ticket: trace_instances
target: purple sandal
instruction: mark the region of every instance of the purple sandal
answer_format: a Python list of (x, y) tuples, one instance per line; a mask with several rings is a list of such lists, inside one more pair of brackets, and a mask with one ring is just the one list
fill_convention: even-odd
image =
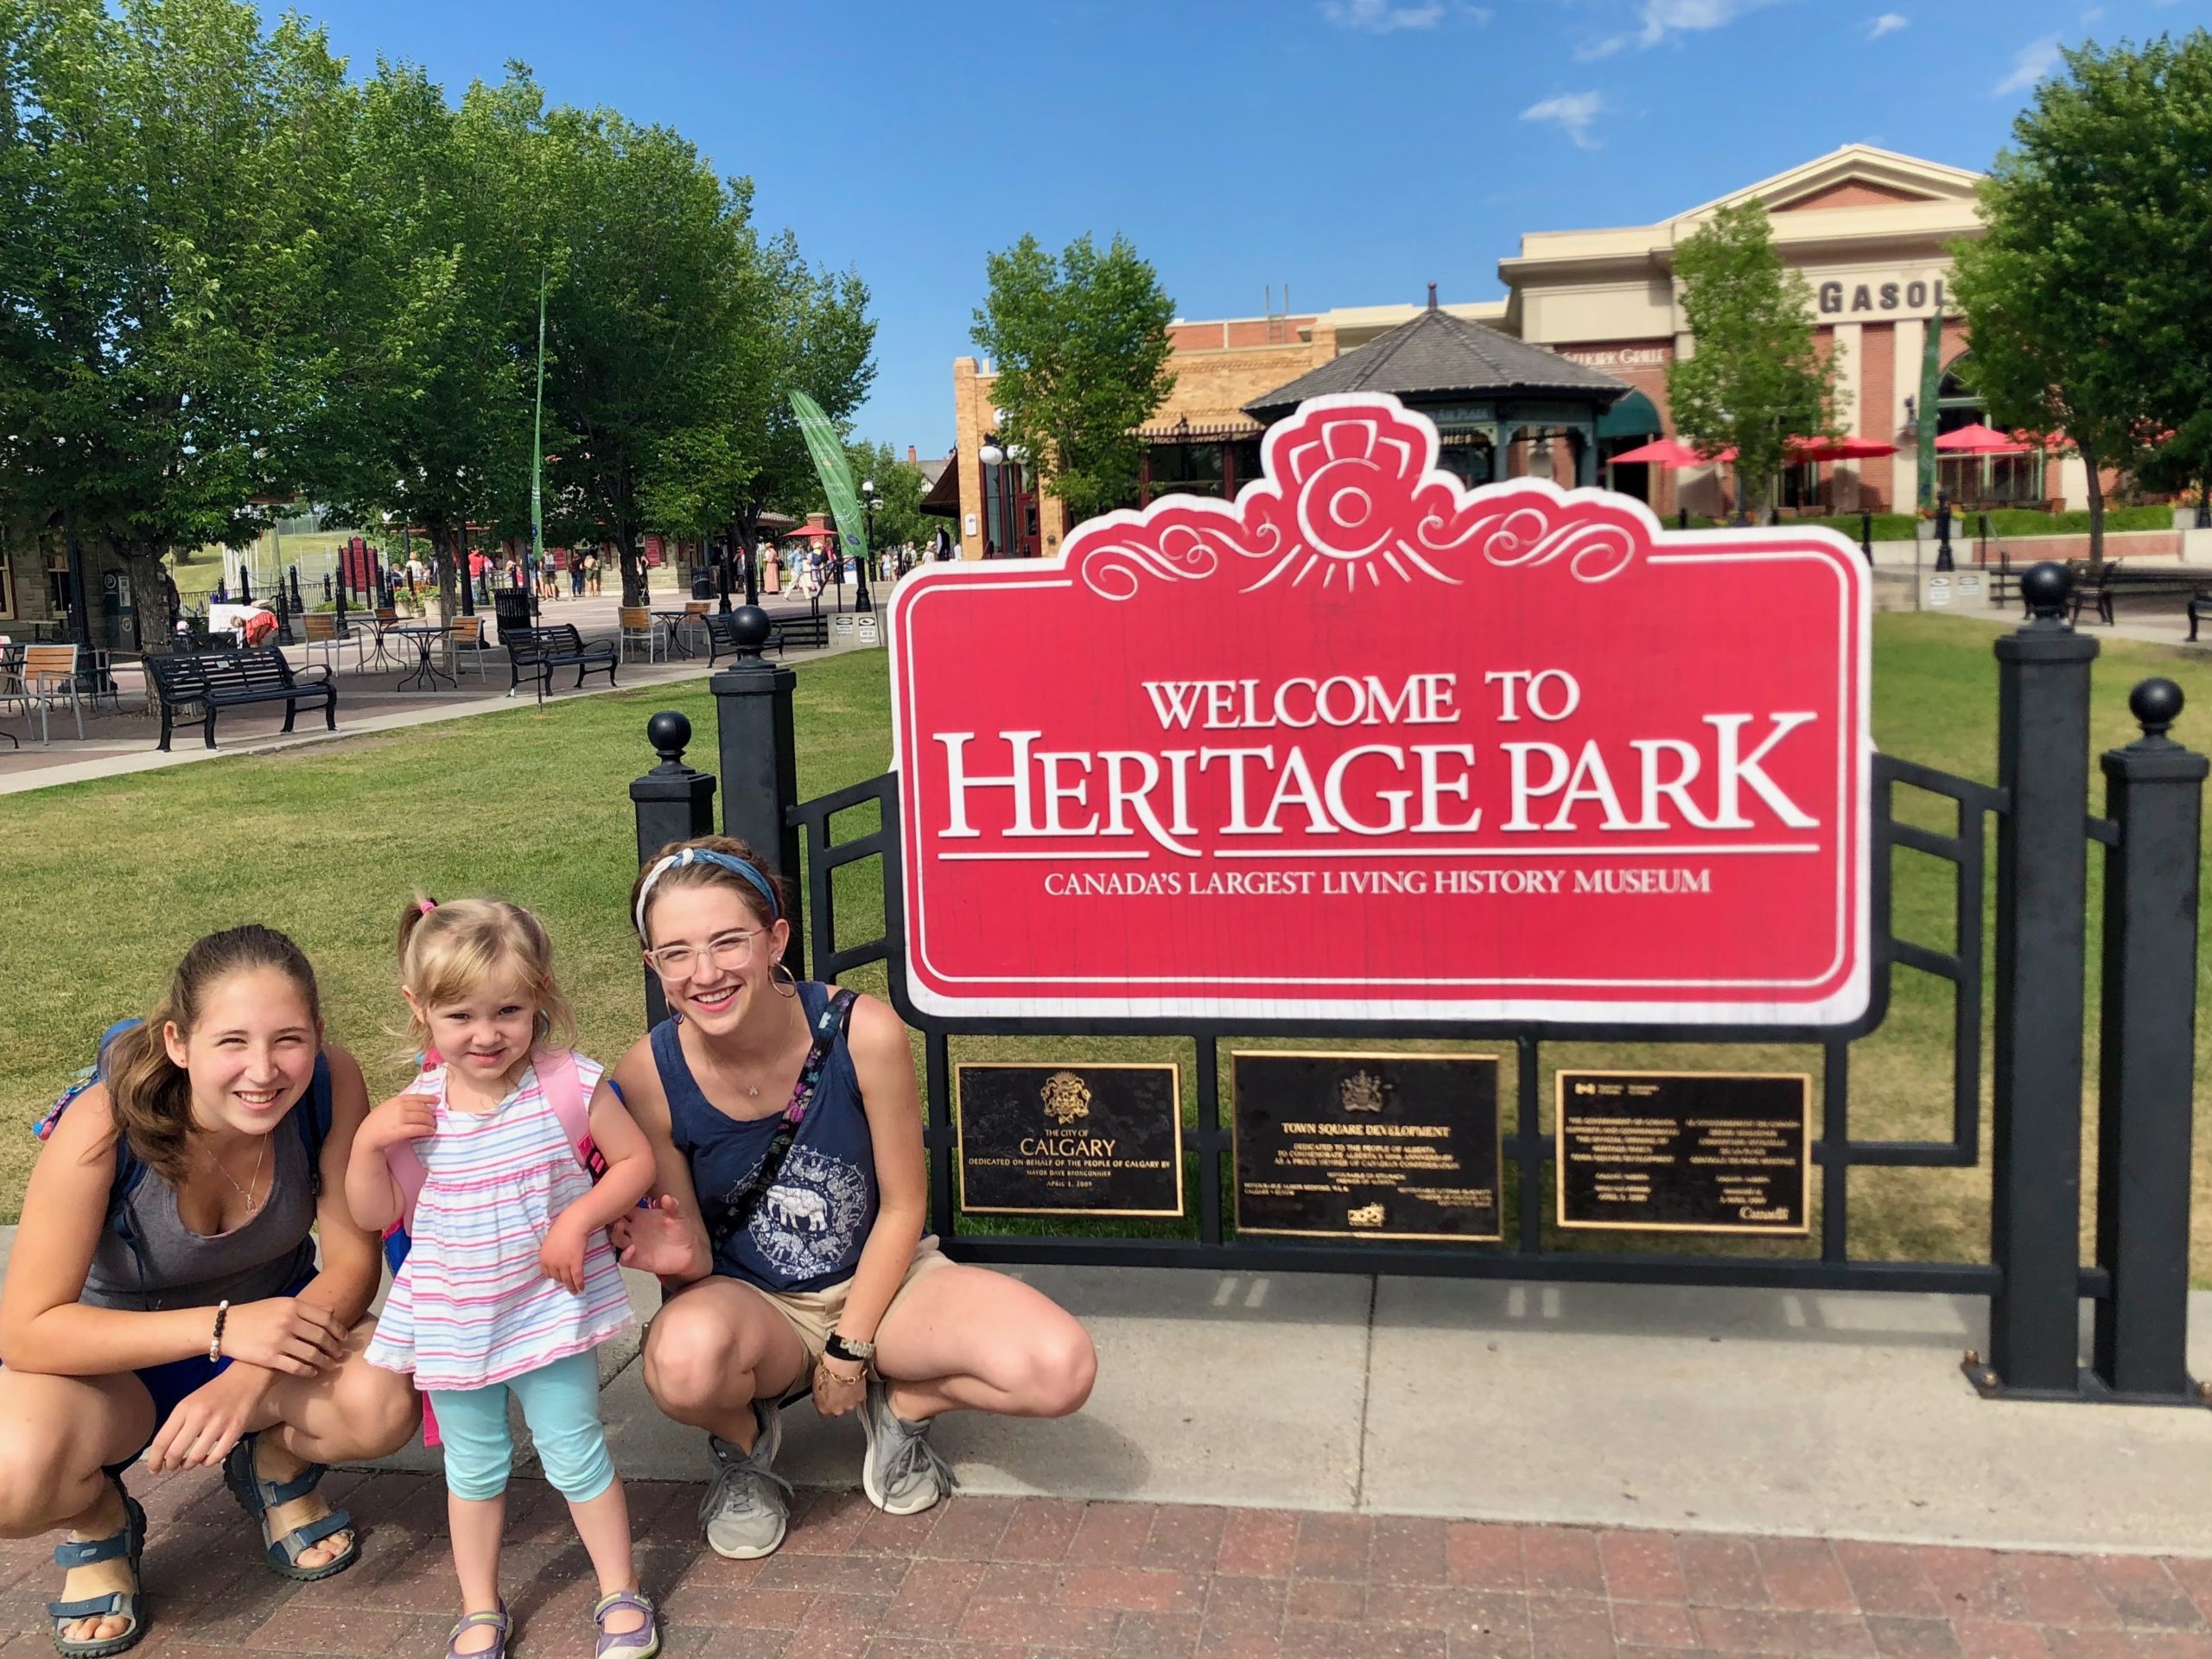
[[(497, 1611), (479, 1611), (465, 1614), (453, 1627), (449, 1636), (447, 1659), (505, 1659), (511, 1630), (510, 1619), (503, 1601)], [(466, 1655), (459, 1653), (457, 1642), (465, 1630), (479, 1625), (491, 1625), (496, 1629), (497, 1639), (492, 1647)]]
[[(596, 1659), (652, 1659), (661, 1649), (656, 1615), (652, 1602), (641, 1593), (621, 1590), (602, 1598), (594, 1606), (594, 1616), (599, 1632), (595, 1651)], [(633, 1610), (642, 1614), (645, 1622), (637, 1630), (611, 1634), (604, 1627), (607, 1614), (622, 1607)]]

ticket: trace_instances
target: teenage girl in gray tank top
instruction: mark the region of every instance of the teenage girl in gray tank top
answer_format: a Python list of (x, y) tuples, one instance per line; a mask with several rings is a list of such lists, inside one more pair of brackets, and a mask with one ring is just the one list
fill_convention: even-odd
[(300, 1580), (341, 1572), (359, 1553), (350, 1518), (314, 1494), (324, 1465), (388, 1454), (413, 1434), (418, 1409), (408, 1380), (363, 1359), (380, 1265), (377, 1240), (352, 1224), (342, 1191), (343, 1171), (366, 1104), (360, 1070), (343, 1050), (323, 1048), (315, 976), (298, 948), (281, 934), (251, 925), (200, 939), (187, 954), (150, 1019), (112, 1039), (98, 1082), (60, 1114), (33, 1170), (0, 1303), (0, 1536), (25, 1537), (67, 1528), (55, 1560), (69, 1572), (50, 1613), (60, 1652), (95, 1659), (133, 1646), (147, 1628), (138, 1569), (146, 1523), (123, 1478), (142, 1452), (152, 1470), (216, 1466), (258, 1528), (271, 1570)]

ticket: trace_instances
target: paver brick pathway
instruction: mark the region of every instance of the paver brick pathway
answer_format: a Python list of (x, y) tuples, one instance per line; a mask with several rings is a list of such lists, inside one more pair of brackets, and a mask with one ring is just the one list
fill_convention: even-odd
[[(1656, 1653), (1943, 1656), (1982, 1659), (2212, 1656), (2212, 1560), (2088, 1556), (1058, 1500), (957, 1497), (918, 1517), (885, 1517), (856, 1494), (802, 1495), (786, 1546), (765, 1562), (721, 1561), (696, 1541), (697, 1485), (633, 1482), (630, 1490), (645, 1583), (663, 1607), (666, 1652), (681, 1659), (1055, 1659), (1089, 1654), (1130, 1659), (1560, 1659)], [(150, 1477), (130, 1478), (153, 1521), (146, 1567), (154, 1631), (137, 1651), (162, 1659), (213, 1659), (243, 1652), (383, 1659), (442, 1654), (454, 1596), (437, 1478), (416, 1473), (334, 1473), (325, 1489), (353, 1506), (369, 1529), (362, 1562), (331, 1581), (294, 1586), (260, 1567), (245, 1519), (211, 1476)], [(541, 1481), (516, 1482), (505, 1575), (518, 1625), (514, 1659), (563, 1659), (591, 1654), (589, 1569), (558, 1497)], [(44, 1540), (0, 1545), (0, 1659), (50, 1653), (40, 1607), (58, 1582)]]

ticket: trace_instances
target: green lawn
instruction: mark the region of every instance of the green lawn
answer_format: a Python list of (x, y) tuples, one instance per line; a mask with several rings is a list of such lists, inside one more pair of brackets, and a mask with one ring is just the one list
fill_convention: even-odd
[[(0, 800), (0, 931), (18, 968), (0, 1014), (0, 1096), (18, 1130), (0, 1130), (0, 1217), (12, 1217), (35, 1146), (27, 1130), (111, 1017), (145, 1007), (182, 946), (198, 933), (256, 918), (300, 939), (322, 972), (333, 1036), (360, 1054), (375, 1084), (397, 1084), (406, 1068), (390, 942), (402, 906), (418, 887), (440, 896), (493, 890), (529, 903), (550, 925), (588, 1052), (610, 1058), (639, 1033), (640, 970), (623, 912), (635, 831), (625, 786), (653, 761), (642, 728), (655, 709), (681, 708), (700, 730), (694, 760), (711, 764), (712, 700), (701, 682), (678, 687), (533, 707), (273, 757), (246, 756)], [(1876, 734), (1884, 750), (1971, 777), (1993, 779), (1996, 690), (1989, 626), (1949, 616), (1898, 615), (1877, 620)], [(1948, 1125), (1948, 988), (1901, 969), (1889, 1022), (1853, 1049), (1853, 1131), (1862, 1138), (1942, 1135)], [(1866, 1170), (1853, 1175), (1851, 1244), (1866, 1257), (1985, 1258), (1988, 1208), (1986, 1155), (1983, 1171)], [(864, 652), (804, 667), (797, 702), (803, 789), (818, 794), (874, 775), (887, 761), (887, 690), (882, 655)], [(2202, 744), (2212, 731), (2212, 665), (2177, 651), (2111, 640), (2096, 669), (2094, 742), (2100, 749), (2132, 738), (2125, 695), (2143, 675), (2164, 672), (2182, 682), (2194, 704), (2179, 733)], [(1554, 1065), (1819, 1070), (1818, 1050), (1558, 1045), (1545, 1050), (1546, 1081)], [(1179, 1058), (1185, 1067), (1186, 1110), (1196, 1099), (1191, 1045), (1150, 1039), (955, 1039), (953, 1058)], [(1951, 943), (1949, 866), (1903, 853), (1897, 868), (1900, 933), (1940, 949)], [(880, 880), (871, 863), (841, 873), (837, 890), (842, 941), (869, 938), (880, 924)], [(2200, 1135), (2195, 1179), (2200, 1203), (2212, 1199), (2212, 1149)], [(1576, 1236), (1562, 1243), (1575, 1249), (1630, 1249), (1635, 1235)], [(2196, 1274), (2212, 1281), (2212, 1230), (2200, 1227)], [(871, 828), (857, 812), (840, 816), (841, 837)], [(2095, 979), (2097, 905), (2093, 885), (2089, 971)], [(2200, 1057), (2212, 1042), (2212, 1020), (2199, 1017)], [(1798, 1253), (1808, 1246), (1767, 1243), (1765, 1253)], [(1922, 821), (1948, 827), (1924, 799)]]

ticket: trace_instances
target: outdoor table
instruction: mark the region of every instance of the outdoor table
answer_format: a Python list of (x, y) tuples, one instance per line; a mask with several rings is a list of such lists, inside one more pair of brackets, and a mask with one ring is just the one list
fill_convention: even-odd
[(405, 625), (382, 629), (379, 632), (408, 638), (416, 645), (419, 659), (416, 668), (400, 678), (395, 689), (404, 689), (419, 683), (424, 690), (436, 690), (439, 679), (449, 680), (457, 689), (458, 675), (448, 673), (438, 666), (432, 657), (435, 642), (453, 632), (448, 625)]
[(662, 610), (652, 611), (652, 618), (664, 626), (666, 650), (669, 654), (690, 658), (696, 653), (682, 641), (683, 624), (698, 614), (686, 610)]
[[(7, 703), (22, 693), (22, 672), (28, 645), (23, 643), (0, 644), (0, 709), (4, 709)], [(8, 738), (16, 749), (21, 749), (21, 741), (12, 734), (0, 733)], [(28, 703), (24, 711), (28, 718)]]

